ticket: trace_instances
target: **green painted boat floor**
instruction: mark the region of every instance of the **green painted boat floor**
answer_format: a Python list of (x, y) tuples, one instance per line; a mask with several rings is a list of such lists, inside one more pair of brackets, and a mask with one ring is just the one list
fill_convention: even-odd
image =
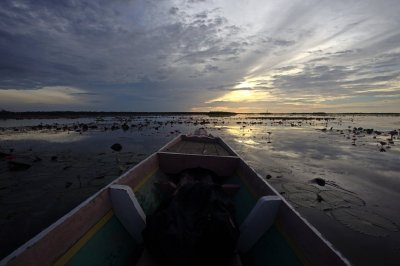
[(147, 216), (153, 214), (156, 210), (159, 205), (161, 200), (158, 193), (157, 193), (153, 183), (157, 181), (169, 181), (169, 180), (168, 176), (159, 170), (157, 170), (138, 191), (135, 192), (135, 195), (142, 208), (146, 215)]
[(259, 266), (272, 265), (291, 265), (302, 265), (301, 263), (289, 245), (286, 241), (278, 231), (274, 225), (270, 230), (267, 231), (250, 251), (246, 256), (242, 258), (243, 265)]
[[(141, 253), (142, 247), (136, 243), (116, 217), (114, 215), (81, 249), (69, 262), (68, 265), (134, 265)], [(243, 265), (247, 266), (270, 265), (302, 265), (287, 242), (274, 226), (270, 230), (265, 233), (245, 257), (242, 258)], [(241, 188), (234, 198), (236, 209), (235, 219), (237, 224), (241, 224), (255, 205), (257, 200), (239, 176), (232, 176), (226, 180), (226, 184), (238, 184)], [(156, 208), (159, 202), (152, 184), (156, 180), (165, 180), (166, 176), (158, 170), (144, 185), (140, 190), (135, 193), (147, 216), (151, 214)]]
[(141, 247), (137, 244), (114, 215), (70, 260), (67, 265), (134, 265), (141, 254)]

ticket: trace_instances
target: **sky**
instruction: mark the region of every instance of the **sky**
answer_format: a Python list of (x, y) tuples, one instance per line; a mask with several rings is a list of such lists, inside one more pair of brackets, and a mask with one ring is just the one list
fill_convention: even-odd
[(248, 112), (400, 112), (400, 0), (395, 0), (261, 0), (257, 1), (217, 0), (170, 0), (126, 1), (122, 0), (72, 1), (35, 0), (27, 1), (2, 0), (0, 7), (0, 109), (15, 111), (53, 111), (58, 110), (87, 111), (223, 111)]

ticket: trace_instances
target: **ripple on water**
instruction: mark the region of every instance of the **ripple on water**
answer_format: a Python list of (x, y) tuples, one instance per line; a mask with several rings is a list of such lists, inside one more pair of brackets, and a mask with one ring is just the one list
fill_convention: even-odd
[(389, 219), (381, 215), (368, 211), (361, 209), (349, 208), (351, 209), (341, 208), (342, 209), (337, 209), (331, 212), (333, 218), (334, 218), (341, 223), (350, 228), (361, 233), (372, 236), (387, 236), (391, 232), (395, 232), (399, 231), (399, 227), (393, 222)]
[(316, 187), (308, 184), (293, 182), (282, 184), (282, 186), (285, 190), (287, 192), (286, 197), (294, 206), (298, 207), (300, 206), (310, 208), (325, 208), (326, 206), (318, 200), (318, 194), (321, 190)]
[(358, 206), (365, 206), (365, 201), (353, 194), (348, 193), (336, 190), (325, 190), (318, 193), (321, 198), (322, 202), (324, 202), (328, 204), (331, 208), (331, 209), (344, 208), (348, 208)]
[(308, 191), (311, 192), (316, 192), (316, 193), (320, 191), (317, 187), (310, 185), (302, 183), (296, 182), (289, 182), (291, 183), (286, 183), (281, 186), (288, 192), (295, 193)]
[(321, 190), (314, 186), (307, 184), (293, 182), (284, 184), (282, 186), (287, 193), (286, 196), (289, 201), (295, 206), (300, 207), (313, 208), (321, 210), (328, 214), (336, 220), (349, 228), (358, 232), (372, 236), (385, 236), (392, 232), (400, 231), (397, 225), (389, 219), (381, 215), (374, 213), (363, 208), (366, 204), (364, 200), (352, 193), (345, 192), (338, 190)]
[(329, 189), (325, 190), (321, 190), (316, 187), (312, 185), (294, 182), (290, 182), (282, 185), (282, 186), (288, 194), (286, 195), (290, 201), (296, 205), (306, 207), (314, 208), (318, 208), (322, 210), (328, 210), (340, 208), (344, 208), (365, 206), (365, 201), (360, 198), (356, 195), (351, 193), (345, 192), (338, 190), (333, 190)]
[(288, 200), (294, 205), (296, 206), (300, 206), (310, 208), (316, 208), (321, 209), (325, 208), (325, 204), (318, 201), (318, 194), (314, 192), (310, 191), (306, 191), (308, 192), (297, 192), (291, 193), (287, 195)]

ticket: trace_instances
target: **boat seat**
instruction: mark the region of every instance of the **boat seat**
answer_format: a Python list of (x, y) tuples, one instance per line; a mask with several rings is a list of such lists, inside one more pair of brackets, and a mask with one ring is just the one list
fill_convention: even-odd
[(268, 229), (273, 225), (274, 221), (282, 200), (279, 196), (263, 196), (258, 200), (256, 204), (253, 208), (250, 213), (240, 227), (240, 234), (238, 242), (238, 250), (240, 254), (244, 254), (248, 252), (257, 242)]
[(142, 243), (142, 232), (146, 226), (146, 216), (130, 186), (113, 184), (109, 188), (112, 205), (113, 210), (116, 216), (125, 228), (129, 233), (138, 243)]

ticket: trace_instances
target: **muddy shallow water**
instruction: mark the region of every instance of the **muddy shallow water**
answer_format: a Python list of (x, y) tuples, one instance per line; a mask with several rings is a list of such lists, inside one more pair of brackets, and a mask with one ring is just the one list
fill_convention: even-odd
[[(400, 258), (400, 216), (398, 211), (400, 199), (400, 142), (397, 133), (400, 127), (400, 116), (282, 116), (238, 115), (233, 117), (221, 118), (202, 116), (164, 116), (91, 118), (46, 120), (0, 120), (0, 257), (4, 256), (46, 227), (86, 198), (155, 151), (180, 133), (189, 133), (200, 127), (205, 127), (211, 134), (220, 136), (284, 197), (343, 254), (354, 264), (376, 264), (395, 265)], [(115, 142), (122, 145), (122, 151), (115, 151), (110, 148)]]

